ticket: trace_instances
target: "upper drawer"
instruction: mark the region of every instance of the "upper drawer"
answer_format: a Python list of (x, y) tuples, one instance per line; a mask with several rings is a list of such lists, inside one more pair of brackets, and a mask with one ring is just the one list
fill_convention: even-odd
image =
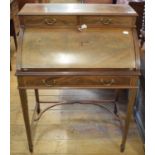
[(123, 17), (125, 16), (121, 17), (123, 16), (120, 17), (120, 16), (115, 17), (117, 16), (113, 17), (115, 16), (81, 16), (81, 24), (86, 24), (92, 26), (99, 26), (108, 25), (123, 26), (129, 26), (127, 27), (134, 25), (134, 17), (127, 17), (129, 16)]
[(76, 16), (26, 16), (22, 17), (24, 24), (24, 25), (29, 26), (42, 26), (49, 27), (53, 26), (51, 27), (58, 26), (74, 26), (78, 23), (77, 22)]

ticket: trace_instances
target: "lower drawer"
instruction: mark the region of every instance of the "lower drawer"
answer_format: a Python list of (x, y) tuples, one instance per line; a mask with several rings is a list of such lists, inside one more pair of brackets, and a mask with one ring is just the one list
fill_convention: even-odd
[(42, 87), (48, 88), (55, 87), (74, 87), (85, 88), (90, 87), (94, 88), (114, 87), (114, 88), (121, 87), (119, 88), (129, 87), (130, 85), (130, 77), (126, 77), (110, 76), (34, 76), (24, 76), (26, 77), (21, 77), (20, 84), (21, 87)]

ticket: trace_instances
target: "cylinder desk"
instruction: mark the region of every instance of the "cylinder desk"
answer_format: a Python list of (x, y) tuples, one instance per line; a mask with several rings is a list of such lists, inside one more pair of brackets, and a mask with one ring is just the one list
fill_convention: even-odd
[(129, 89), (128, 103), (126, 117), (123, 127), (122, 141), (119, 150), (124, 151), (131, 117), (136, 95), (138, 78), (140, 74), (139, 69), (140, 64), (139, 57), (139, 48), (135, 23), (137, 14), (129, 5), (98, 4), (26, 4), (21, 10), (18, 15), (22, 19), (23, 23), (21, 27), (19, 38), (19, 45), (17, 55), (17, 64), (16, 73), (18, 81), (18, 85), (21, 102), (30, 152), (33, 151), (32, 135), (28, 112), (27, 89), (35, 89), (37, 106), (36, 111), (39, 118), (47, 109), (40, 111), (40, 107), (38, 99), (38, 89), (70, 89), (74, 88), (79, 89), (117, 89), (115, 90), (125, 89)]

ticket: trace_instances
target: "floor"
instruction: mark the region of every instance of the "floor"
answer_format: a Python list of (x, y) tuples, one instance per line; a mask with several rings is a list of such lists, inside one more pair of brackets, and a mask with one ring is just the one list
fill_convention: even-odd
[[(37, 123), (34, 123), (33, 131), (35, 131), (33, 137), (34, 147), (34, 151), (33, 155), (123, 155), (144, 155), (144, 149), (134, 120), (132, 117), (131, 127), (129, 131), (128, 140), (126, 145), (126, 149), (124, 153), (120, 153), (119, 148), (121, 141), (121, 134), (120, 125), (118, 121), (109, 113), (104, 109), (100, 107), (93, 105), (87, 105), (75, 104), (73, 105), (68, 105), (58, 106), (52, 109), (45, 113)], [(11, 86), (10, 84), (11, 93), (11, 155), (30, 155), (28, 148), (24, 125), (20, 103), (15, 74), (15, 70), (16, 54), (13, 40), (11, 37), (11, 57), (12, 71), (10, 72), (11, 78)], [(79, 90), (66, 91), (55, 90), (51, 91), (40, 91), (42, 101), (43, 100), (69, 100), (73, 98), (77, 100), (90, 99), (101, 99), (105, 97), (109, 98), (113, 96), (113, 92), (108, 92), (96, 90), (92, 91), (85, 90), (77, 91)], [(35, 106), (34, 91), (30, 90), (28, 93), (29, 108), (30, 112), (29, 114), (31, 117)], [(124, 119), (126, 108), (126, 97), (120, 99), (120, 104), (118, 105), (120, 117)], [(113, 104), (111, 103), (106, 105), (109, 109), (113, 110)], [(43, 109), (49, 105), (44, 104), (40, 107)], [(66, 2), (66, 0), (59, 0), (59, 2)], [(51, 0), (51, 2), (58, 2), (55, 0)], [(75, 2), (75, 0), (70, 0), (70, 2)]]

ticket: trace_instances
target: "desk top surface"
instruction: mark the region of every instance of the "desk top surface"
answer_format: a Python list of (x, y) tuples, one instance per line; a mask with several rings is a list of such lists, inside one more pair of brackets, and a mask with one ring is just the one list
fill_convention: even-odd
[(19, 13), (19, 15), (112, 15), (131, 16), (135, 16), (138, 14), (128, 5), (116, 4), (118, 5), (112, 4), (83, 4), (69, 3), (61, 4), (57, 3), (53, 4), (49, 3), (51, 4), (44, 3), (46, 4), (40, 3), (42, 4), (31, 4), (27, 3), (21, 10)]
[(52, 29), (30, 28), (25, 30), (22, 47), (21, 66), (23, 68), (135, 68), (135, 60), (134, 45), (132, 33), (131, 29), (125, 28), (116, 28), (94, 29), (88, 29), (82, 32), (80, 32), (75, 29)]

